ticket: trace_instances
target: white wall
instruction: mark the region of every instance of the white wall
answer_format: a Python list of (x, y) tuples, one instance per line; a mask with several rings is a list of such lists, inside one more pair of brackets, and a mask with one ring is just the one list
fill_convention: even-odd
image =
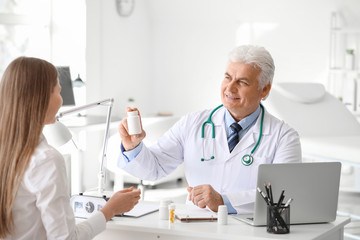
[(88, 102), (109, 97), (115, 97), (114, 115), (123, 116), (128, 97), (133, 97), (143, 114), (153, 114), (159, 111), (170, 111), (178, 115), (204, 108), (211, 108), (220, 103), (220, 93), (219, 88), (227, 60), (227, 53), (238, 44), (249, 43), (263, 45), (272, 53), (276, 65), (275, 82), (286, 81), (309, 81), (326, 83), (329, 52), (330, 18), (331, 12), (340, 10), (346, 18), (344, 22), (348, 25), (360, 23), (359, 15), (360, 1), (354, 0), (319, 0), (315, 1), (263, 0), (250, 1), (240, 0), (136, 0), (134, 14), (126, 18), (118, 16), (115, 9), (115, 1), (87, 0), (87, 90)]
[(117, 14), (115, 6), (115, 1), (87, 0), (87, 49), (86, 53), (87, 75), (87, 102), (92, 102), (111, 97), (115, 98), (113, 116), (119, 116), (124, 114), (128, 98), (134, 98), (141, 108), (147, 109), (151, 93), (149, 89), (151, 85), (149, 73), (149, 65), (150, 31), (148, 6), (146, 1), (136, 1), (136, 8), (131, 17), (121, 17)]
[[(85, 34), (86, 29), (85, 28), (86, 5), (84, 0), (52, 0), (51, 3), (52, 7), (51, 14), (51, 31), (52, 35), (51, 42), (52, 50), (51, 48), (50, 58), (52, 63), (57, 66), (70, 66), (71, 79), (75, 80), (79, 73), (84, 80), (86, 79), (85, 71), (86, 67), (85, 58), (86, 43)], [(70, 9), (69, 6), (73, 6)]]

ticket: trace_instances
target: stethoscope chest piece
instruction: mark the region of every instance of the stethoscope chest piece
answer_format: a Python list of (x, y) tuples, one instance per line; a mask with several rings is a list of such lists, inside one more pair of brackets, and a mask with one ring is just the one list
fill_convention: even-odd
[(247, 154), (243, 156), (241, 162), (242, 160), (242, 164), (246, 166), (248, 166), (252, 164), (253, 162), (253, 157), (251, 155)]

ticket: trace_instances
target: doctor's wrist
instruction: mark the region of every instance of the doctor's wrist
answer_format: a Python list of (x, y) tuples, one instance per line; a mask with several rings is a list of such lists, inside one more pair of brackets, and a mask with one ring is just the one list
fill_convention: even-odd
[(131, 151), (138, 147), (140, 145), (141, 141), (139, 143), (133, 144), (124, 144), (122, 141), (122, 146), (124, 151), (126, 152)]

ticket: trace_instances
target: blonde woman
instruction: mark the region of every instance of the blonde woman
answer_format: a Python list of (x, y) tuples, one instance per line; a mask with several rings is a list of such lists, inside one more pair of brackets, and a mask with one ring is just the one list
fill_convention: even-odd
[(46, 61), (35, 58), (21, 57), (16, 59), (7, 67), (0, 84), (0, 215), (1, 219), (0, 228), (0, 239), (90, 239), (105, 229), (106, 222), (116, 214), (127, 212), (136, 205), (140, 197), (140, 191), (131, 188), (115, 193), (103, 208), (86, 221), (76, 225), (73, 213), (69, 203), (65, 165), (62, 155), (47, 143), (46, 139), (42, 134), (42, 130), (45, 124), (52, 124), (55, 120), (55, 116), (62, 104), (62, 99), (60, 94), (61, 88), (58, 81), (57, 70), (53, 65)]

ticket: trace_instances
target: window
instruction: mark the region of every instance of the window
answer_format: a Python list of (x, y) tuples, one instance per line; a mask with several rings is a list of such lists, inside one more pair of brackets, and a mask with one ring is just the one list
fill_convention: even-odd
[(51, 1), (41, 0), (0, 0), (0, 75), (2, 75), (5, 69), (10, 62), (17, 57), (22, 56), (29, 56), (42, 58), (48, 60), (51, 58), (51, 35), (50, 23)]
[(8, 64), (17, 57), (21, 56), (38, 57), (49, 61), (56, 66), (70, 66), (71, 78), (73, 81), (80, 74), (82, 80), (86, 81), (85, 70), (86, 26), (86, 7), (85, 0), (0, 0), (0, 79)]

